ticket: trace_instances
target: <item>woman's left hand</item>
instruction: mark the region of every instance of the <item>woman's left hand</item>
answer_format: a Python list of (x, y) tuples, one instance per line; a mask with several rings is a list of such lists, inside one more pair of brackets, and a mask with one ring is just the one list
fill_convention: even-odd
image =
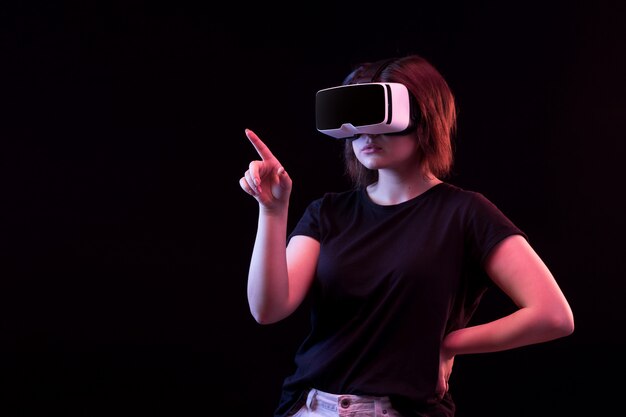
[(449, 379), (451, 375), (454, 362), (454, 355), (449, 353), (443, 347), (440, 351), (439, 371), (436, 392), (438, 398), (442, 399), (449, 389)]

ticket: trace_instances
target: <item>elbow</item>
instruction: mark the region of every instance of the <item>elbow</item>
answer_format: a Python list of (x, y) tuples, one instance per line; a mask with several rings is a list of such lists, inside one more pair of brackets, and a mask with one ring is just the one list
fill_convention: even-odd
[(262, 315), (254, 314), (253, 313), (253, 317), (256, 322), (261, 325), (267, 325), (271, 324), (275, 322), (268, 318)]
[(259, 324), (263, 325), (270, 324), (270, 322), (268, 318), (263, 314), (261, 312), (250, 309), (251, 314), (255, 321)]
[(550, 333), (552, 334), (554, 338), (558, 338), (565, 337), (570, 335), (574, 332), (575, 328), (574, 319), (571, 310), (568, 308), (563, 311), (559, 313), (555, 313), (551, 314), (547, 320), (547, 324), (550, 329)]
[(569, 317), (561, 323), (560, 328), (563, 334), (563, 336), (567, 336), (571, 335), (574, 331), (575, 330), (575, 326), (573, 316), (569, 315), (571, 316)]
[(270, 314), (270, 312), (259, 309), (252, 309), (251, 307), (250, 311), (255, 321), (259, 324), (263, 325), (267, 325), (272, 324), (278, 322), (282, 318), (278, 318), (274, 315)]

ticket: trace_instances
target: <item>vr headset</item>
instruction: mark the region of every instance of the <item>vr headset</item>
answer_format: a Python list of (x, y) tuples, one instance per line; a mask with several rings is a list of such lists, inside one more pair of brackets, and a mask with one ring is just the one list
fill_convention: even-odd
[(323, 89), (316, 93), (316, 128), (322, 133), (338, 139), (350, 138), (362, 134), (400, 134), (414, 125), (415, 118), (413, 114), (411, 95), (405, 85), (399, 83), (385, 82), (371, 82), (365, 83), (353, 84)]

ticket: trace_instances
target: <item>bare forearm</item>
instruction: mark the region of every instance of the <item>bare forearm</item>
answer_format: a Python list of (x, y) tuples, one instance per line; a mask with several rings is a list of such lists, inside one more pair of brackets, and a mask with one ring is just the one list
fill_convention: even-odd
[(286, 242), (287, 210), (280, 214), (268, 214), (261, 211), (259, 215), (258, 228), (250, 264), (247, 292), (251, 313), (258, 322), (263, 323), (273, 322), (283, 318), (282, 310), (288, 299), (289, 289), (286, 256)]
[(546, 312), (531, 308), (522, 308), (511, 314), (491, 322), (461, 329), (450, 333), (444, 340), (444, 349), (454, 355), (461, 354), (482, 353), (500, 351), (548, 341), (569, 335), (573, 331), (566, 313), (558, 314), (546, 314)]
[(567, 301), (547, 267), (524, 238), (518, 235), (512, 235), (494, 248), (486, 263), (486, 270), (495, 283), (504, 291), (519, 308), (511, 314), (491, 322), (462, 329), (452, 332), (444, 338), (443, 347), (444, 353), (451, 355), (500, 351), (548, 341), (569, 335), (574, 331), (573, 314)]

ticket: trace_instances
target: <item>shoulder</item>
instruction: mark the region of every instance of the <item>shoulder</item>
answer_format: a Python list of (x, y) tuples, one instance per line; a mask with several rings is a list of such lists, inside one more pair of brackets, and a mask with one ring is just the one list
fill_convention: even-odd
[(439, 198), (445, 204), (459, 207), (470, 208), (480, 207), (485, 205), (490, 206), (494, 204), (480, 192), (466, 189), (454, 184), (444, 182), (436, 186), (435, 198)]
[(327, 215), (330, 213), (339, 213), (355, 207), (360, 199), (362, 200), (361, 192), (358, 190), (347, 190), (349, 191), (331, 192), (326, 192), (321, 196), (311, 201), (307, 206), (304, 215), (318, 218), (323, 215)]
[(310, 205), (315, 207), (330, 206), (336, 206), (349, 205), (362, 200), (363, 196), (363, 191), (360, 189), (353, 189), (349, 190), (336, 192), (326, 192), (320, 197), (312, 201)]
[(521, 232), (493, 201), (489, 199), (481, 192), (465, 189), (458, 186), (446, 183), (442, 183), (438, 192), (440, 200), (439, 210), (442, 212), (459, 219), (465, 225), (466, 229), (472, 230), (487, 229), (514, 229), (518, 232)]
[(358, 190), (351, 190), (342, 192), (328, 192), (310, 202), (301, 217), (291, 235), (301, 234), (311, 236), (318, 240), (320, 239), (320, 230), (330, 223), (340, 222), (351, 217), (355, 206), (355, 199), (360, 199)]
[(480, 192), (463, 188), (461, 186), (446, 182), (443, 182), (437, 185), (438, 191), (442, 194), (452, 197), (460, 199), (472, 199), (478, 196), (483, 196)]

